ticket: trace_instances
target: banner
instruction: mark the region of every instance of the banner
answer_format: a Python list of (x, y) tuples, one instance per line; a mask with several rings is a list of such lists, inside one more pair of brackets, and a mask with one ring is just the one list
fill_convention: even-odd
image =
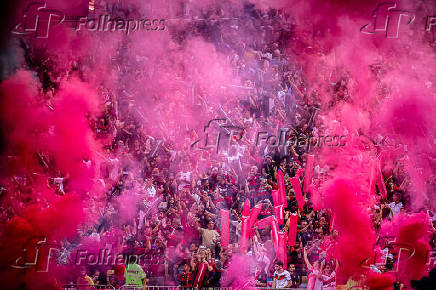
[(387, 198), (387, 192), (386, 185), (385, 185), (380, 163), (378, 163), (377, 168), (377, 173), (376, 183), (378, 188), (380, 192), (381, 197), (385, 199)]
[(312, 182), (313, 169), (314, 161), (314, 155), (307, 155), (306, 165), (304, 179), (303, 192), (308, 192), (311, 184)]
[(247, 218), (249, 217), (250, 213), (250, 207), (251, 209), (250, 201), (251, 200), (247, 199), (246, 200), (244, 203), (242, 211), (242, 217), (241, 217), (242, 219)]
[(288, 238), (288, 245), (293, 247), (294, 246), (296, 245), (297, 227), (297, 222), (298, 216), (297, 218), (297, 213), (291, 213), (289, 217), (289, 221)]
[(241, 230), (240, 245), (241, 253), (246, 253), (248, 249), (249, 241), (249, 235), (248, 222), (248, 218), (243, 218), (241, 224)]
[(274, 216), (273, 219), (271, 221), (271, 239), (273, 243), (275, 251), (278, 257), (278, 248), (279, 250), (278, 239), (279, 239), (278, 234), (279, 230), (277, 218), (276, 220)]
[(278, 234), (278, 260), (282, 262), (285, 269), (287, 269), (287, 252), (286, 237), (286, 233), (281, 231), (279, 231)]
[(273, 219), (273, 216), (269, 216), (265, 218), (257, 221), (256, 226), (258, 229), (262, 229), (267, 227), (270, 226)]
[(284, 216), (283, 209), (284, 205), (276, 205), (278, 206), (274, 206), (274, 213), (275, 217), (280, 225), (283, 225), (284, 223)]
[(258, 217), (260, 213), (262, 208), (262, 204), (257, 204), (251, 211), (248, 220), (248, 232), (250, 232), (256, 222)]
[(294, 190), (296, 199), (298, 204), (299, 209), (302, 210), (304, 206), (305, 203), (304, 198), (301, 191), (301, 187), (299, 179), (296, 177), (294, 177), (290, 179), (292, 186)]
[(370, 171), (369, 189), (370, 196), (374, 196), (375, 194), (376, 175), (376, 160), (372, 160)]
[(224, 247), (228, 247), (229, 243), (229, 210), (221, 209), (221, 245)]
[(272, 197), (274, 206), (282, 204), (281, 203), (281, 198), (280, 198), (278, 190), (272, 190)]
[(335, 216), (333, 213), (330, 223), (329, 231), (332, 232), (334, 228), (335, 222)]
[(283, 172), (279, 169), (277, 172), (277, 181), (278, 193), (279, 199), (277, 204), (274, 205), (284, 204), (287, 204), (286, 195), (286, 190), (284, 182), (284, 176)]

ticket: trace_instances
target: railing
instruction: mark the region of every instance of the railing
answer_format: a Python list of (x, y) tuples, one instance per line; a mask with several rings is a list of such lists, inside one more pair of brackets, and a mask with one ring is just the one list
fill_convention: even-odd
[(97, 285), (79, 284), (66, 284), (68, 285), (63, 285), (62, 288), (64, 290), (95, 290), (99, 289), (106, 290), (116, 290), (116, 288), (110, 285)]
[[(128, 285), (124, 285), (120, 287), (119, 290), (135, 290), (139, 289), (156, 290), (198, 290), (198, 287), (194, 287), (176, 286), (142, 286)], [(206, 289), (222, 289), (224, 288), (216, 287), (214, 287), (209, 288)]]
[[(173, 286), (146, 286), (128, 285), (124, 285), (118, 288), (116, 288), (110, 285), (96, 285), (74, 284), (69, 284), (67, 285), (63, 285), (62, 288), (64, 290), (96, 290), (100, 289), (107, 290), (137, 290), (141, 289), (148, 290), (201, 290), (197, 287)], [(209, 290), (232, 290), (232, 287), (203, 287), (200, 289)], [(268, 287), (248, 287), (245, 289), (262, 290), (268, 290), (273, 289)], [(286, 290), (304, 290), (307, 288), (280, 288)], [(358, 288), (352, 288), (357, 290)]]
[[(268, 287), (254, 287), (249, 289), (264, 290), (270, 290), (274, 288)], [(307, 288), (281, 288), (279, 289), (290, 290), (307, 290)]]
[[(198, 290), (198, 287), (194, 287), (174, 286), (140, 286), (128, 285), (124, 285), (119, 288), (119, 290), (136, 290), (138, 289), (155, 290)], [(209, 289), (223, 289), (219, 287), (212, 287), (210, 288), (206, 288)]]

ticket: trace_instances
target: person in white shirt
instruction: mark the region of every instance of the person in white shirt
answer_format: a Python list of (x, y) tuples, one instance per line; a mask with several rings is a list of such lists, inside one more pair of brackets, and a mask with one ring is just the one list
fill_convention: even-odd
[(306, 246), (303, 250), (303, 255), (306, 266), (308, 271), (307, 282), (307, 289), (314, 290), (321, 290), (322, 288), (322, 281), (320, 265), (319, 261), (316, 261), (311, 264), (307, 256), (308, 254), (307, 248)]
[(401, 201), (400, 200), (400, 195), (397, 191), (393, 196), (393, 203), (392, 201), (389, 205), (392, 210), (392, 212), (393, 216), (394, 216), (398, 215), (401, 211), (403, 207), (403, 205)]
[(334, 290), (336, 287), (336, 272), (333, 270), (331, 265), (329, 264), (327, 264), (324, 269), (323, 273), (321, 277), (322, 283), (322, 289), (325, 290)]
[(239, 152), (238, 147), (234, 146), (232, 146), (227, 156), (228, 164), (235, 167), (238, 172), (240, 172), (242, 171), (242, 167), (240, 159), (240, 158), (244, 155)]
[(274, 265), (275, 271), (273, 275), (273, 283), (272, 288), (277, 289), (288, 288), (288, 285), (292, 284), (290, 273), (286, 270), (284, 270), (282, 262), (279, 261)]
[(181, 172), (178, 174), (178, 178), (179, 182), (178, 189), (180, 190), (184, 187), (188, 185), (190, 185), (191, 181), (191, 172), (187, 171), (185, 172)]

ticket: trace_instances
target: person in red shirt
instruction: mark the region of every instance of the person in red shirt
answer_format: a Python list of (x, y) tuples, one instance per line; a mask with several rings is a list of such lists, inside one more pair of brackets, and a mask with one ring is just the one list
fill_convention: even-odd
[(203, 286), (204, 283), (208, 281), (208, 277), (210, 277), (210, 273), (214, 272), (214, 263), (213, 261), (207, 253), (207, 249), (204, 247), (200, 247), (195, 258), (192, 262), (192, 266), (194, 267), (197, 272), (194, 283), (194, 287), (199, 287)]
[(180, 286), (187, 287), (192, 287), (194, 278), (194, 275), (191, 270), (191, 266), (190, 266), (188, 261), (185, 261), (183, 265), (183, 269), (182, 273), (178, 274), (177, 277), (180, 284)]
[(124, 285), (124, 280), (125, 265), (123, 264), (115, 264), (114, 267), (114, 277), (118, 284)]

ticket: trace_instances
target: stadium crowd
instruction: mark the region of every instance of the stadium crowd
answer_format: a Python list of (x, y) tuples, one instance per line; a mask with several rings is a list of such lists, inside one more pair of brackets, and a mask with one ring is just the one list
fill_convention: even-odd
[[(333, 257), (338, 232), (334, 228), (331, 213), (327, 209), (315, 210), (309, 192), (303, 191), (305, 206), (300, 210), (289, 179), (298, 175), (302, 186), (308, 153), (316, 154), (317, 147), (311, 148), (306, 141), (303, 145), (290, 140), (306, 140), (325, 133), (318, 110), (320, 105), (309, 100), (304, 77), (297, 65), (285, 53), (288, 40), (292, 38), (292, 18), (278, 10), (263, 11), (247, 6), (237, 22), (214, 21), (228, 15), (221, 9), (205, 12), (201, 16), (212, 21), (192, 21), (191, 27), (174, 38), (184, 38), (186, 34), (204, 38), (225, 54), (234, 74), (242, 80), (247, 93), (236, 101), (232, 100), (222, 103), (221, 111), (226, 113), (225, 120), (244, 129), (244, 137), (230, 140), (231, 147), (221, 150), (202, 150), (192, 146), (200, 137), (196, 132), (178, 148), (172, 142), (150, 134), (135, 110), (135, 97), (124, 94), (124, 88), (114, 91), (101, 87), (100, 92), (105, 104), (104, 113), (98, 118), (89, 121), (96, 137), (106, 144), (106, 158), (95, 181), (107, 189), (104, 198), (96, 199), (91, 197), (88, 210), (99, 218), (97, 223), (84, 225), (80, 230), (81, 238), (93, 239), (103, 244), (107, 239), (111, 251), (126, 256), (125, 264), (83, 266), (79, 277), (73, 277), (65, 283), (96, 286), (111, 285), (117, 288), (123, 285), (169, 285), (215, 287), (232, 284), (222, 280), (234, 256), (240, 254), (251, 256), (255, 263), (247, 267), (244, 275), (251, 277), (257, 287), (328, 289), (334, 289), (338, 263)], [(252, 205), (263, 204), (259, 219), (275, 214), (271, 191), (277, 189), (277, 173), (280, 169), (284, 173), (286, 193), (285, 222), (279, 229), (287, 233), (291, 213), (298, 216), (296, 246), (287, 246), (287, 264), (278, 261), (271, 238), (271, 227), (254, 228), (247, 253), (241, 253), (240, 247), (242, 213), (244, 202), (248, 199)], [(384, 176), (388, 194), (371, 212), (375, 229), (384, 221), (408, 209), (407, 195), (402, 186), (406, 177), (403, 168), (396, 168), (392, 176)], [(29, 67), (36, 68), (46, 94), (56, 90), (57, 82), (48, 60), (43, 64), (30, 52), (27, 58)], [(284, 146), (275, 146), (266, 142), (252, 144), (259, 130), (275, 135), (282, 128), (293, 128), (286, 133)], [(332, 106), (348, 99), (350, 81), (346, 75), (331, 86)], [(47, 181), (48, 185), (61, 195), (68, 194), (68, 173), (60, 173)], [(135, 214), (130, 220), (122, 219), (119, 199), (128, 192), (138, 197), (130, 205)], [(221, 209), (230, 210), (230, 241), (227, 247), (221, 245)], [(120, 48), (118, 64), (123, 77), (135, 73), (139, 66), (124, 59), (122, 50), (128, 50), (129, 43), (126, 39), (125, 47)], [(318, 185), (328, 178), (329, 168), (315, 162), (313, 182)], [(372, 266), (374, 271), (383, 272), (392, 269), (395, 257), (389, 256), (385, 266)], [(360, 286), (365, 277), (350, 277), (347, 287)], [(72, 251), (81, 244), (79, 240), (63, 242), (66, 249)], [(32, 186), (16, 179), (17, 189)], [(11, 214), (3, 207), (2, 216), (6, 221)], [(74, 70), (81, 72), (80, 64), (75, 64)], [(112, 13), (121, 13), (112, 7)], [(257, 36), (244, 38), (240, 35)], [(434, 249), (434, 234), (431, 243)], [(200, 269), (206, 270), (199, 276)]]

